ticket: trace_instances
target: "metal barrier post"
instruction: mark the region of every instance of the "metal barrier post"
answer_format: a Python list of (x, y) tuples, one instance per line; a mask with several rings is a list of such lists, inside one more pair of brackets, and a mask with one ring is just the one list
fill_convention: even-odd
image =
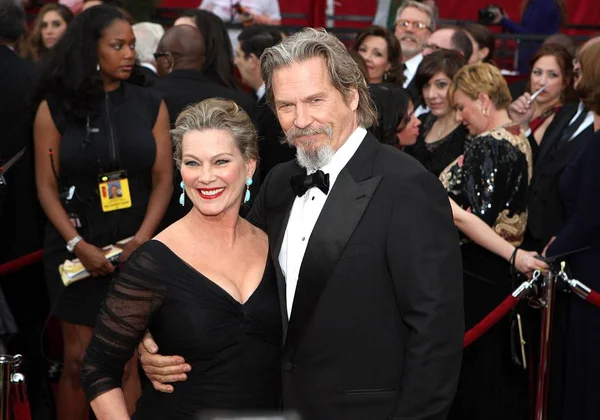
[(8, 355), (0, 355), (0, 420), (10, 420), (10, 409), (11, 407), (10, 392), (12, 384), (14, 372), (20, 364), (23, 356), (19, 355), (12, 356)]
[(552, 324), (554, 309), (554, 301), (556, 294), (557, 279), (559, 275), (555, 270), (551, 270), (550, 274), (544, 275), (544, 280), (542, 284), (542, 320), (540, 350), (540, 357), (537, 378), (537, 385), (535, 411), (535, 420), (547, 420), (547, 403), (548, 395), (550, 354), (551, 348)]

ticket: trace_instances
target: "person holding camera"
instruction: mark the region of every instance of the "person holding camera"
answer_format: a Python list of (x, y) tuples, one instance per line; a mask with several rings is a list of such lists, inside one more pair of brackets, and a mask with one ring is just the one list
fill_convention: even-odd
[[(567, 21), (567, 9), (565, 0), (524, 0), (522, 6), (522, 16), (521, 23), (517, 23), (509, 19), (508, 15), (498, 6), (491, 5), (485, 10), (489, 16), (484, 17), (480, 11), (480, 19), (485, 18), (484, 20), (491, 18), (488, 23), (499, 24), (507, 31), (514, 34), (533, 35), (551, 35), (557, 33), (561, 25)], [(518, 62), (516, 67), (520, 73), (526, 74), (529, 70), (528, 66), (530, 58), (541, 45), (541, 41), (522, 40), (519, 46)]]

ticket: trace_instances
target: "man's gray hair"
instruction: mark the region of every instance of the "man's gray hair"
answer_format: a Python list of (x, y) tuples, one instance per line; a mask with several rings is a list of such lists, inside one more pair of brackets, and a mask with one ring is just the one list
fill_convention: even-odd
[(276, 70), (285, 67), (317, 57), (322, 57), (325, 61), (328, 71), (330, 81), (342, 95), (344, 100), (348, 100), (352, 89), (356, 89), (359, 95), (358, 108), (358, 125), (368, 127), (375, 124), (377, 120), (377, 115), (364, 77), (358, 66), (346, 49), (342, 42), (322, 29), (305, 28), (304, 30), (286, 38), (278, 44), (265, 50), (261, 58), (261, 76), (265, 82), (267, 99), (274, 107), (273, 84), (273, 75)]
[(165, 32), (163, 27), (159, 24), (148, 22), (141, 22), (133, 25), (133, 29), (136, 39), (136, 57), (140, 63), (146, 63), (155, 64), (154, 54), (156, 51), (160, 40), (163, 36)]
[(412, 0), (405, 0), (397, 10), (395, 22), (397, 23), (403, 11), (407, 8), (415, 8), (424, 13), (428, 15), (429, 21), (429, 28), (432, 32), (436, 30), (436, 22), (434, 10), (429, 6), (423, 3)]

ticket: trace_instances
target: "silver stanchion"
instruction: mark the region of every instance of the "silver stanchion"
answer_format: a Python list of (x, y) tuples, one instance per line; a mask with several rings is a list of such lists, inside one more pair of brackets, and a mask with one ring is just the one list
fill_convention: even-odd
[(556, 295), (557, 278), (560, 274), (552, 271), (543, 276), (541, 303), (542, 319), (539, 366), (537, 376), (537, 386), (535, 412), (535, 420), (547, 420), (547, 402), (548, 394), (550, 354), (552, 333), (552, 323), (554, 312), (554, 302)]
[(14, 356), (6, 355), (0, 355), (0, 420), (10, 420), (10, 411), (11, 406), (10, 393), (13, 382), (18, 382), (22, 378), (20, 374), (16, 373), (16, 370), (22, 361), (22, 356), (18, 354)]

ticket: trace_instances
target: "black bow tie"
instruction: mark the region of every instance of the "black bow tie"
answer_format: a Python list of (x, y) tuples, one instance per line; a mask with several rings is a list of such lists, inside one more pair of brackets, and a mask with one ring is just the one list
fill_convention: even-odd
[(322, 170), (317, 170), (316, 172), (310, 175), (298, 175), (290, 177), (290, 181), (292, 188), (298, 197), (303, 196), (310, 188), (315, 187), (319, 188), (324, 194), (327, 194), (329, 190), (329, 174), (325, 174)]

